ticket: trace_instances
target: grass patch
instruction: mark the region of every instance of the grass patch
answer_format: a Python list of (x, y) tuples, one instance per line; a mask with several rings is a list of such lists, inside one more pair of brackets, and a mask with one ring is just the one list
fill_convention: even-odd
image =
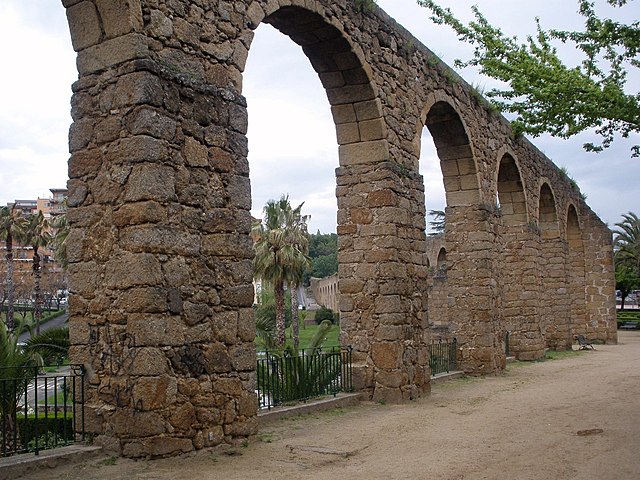
[[(300, 348), (307, 348), (311, 340), (314, 336), (320, 325), (300, 325), (299, 334)], [(326, 336), (326, 339), (323, 344), (325, 346), (340, 346), (339, 339), (340, 330), (339, 325), (332, 325)], [(286, 338), (286, 345), (293, 345), (292, 331), (291, 327), (288, 327), (285, 332)], [(264, 344), (260, 338), (256, 338), (256, 348), (259, 350), (265, 350)]]
[(575, 350), (555, 351), (550, 350), (545, 353), (543, 360), (560, 360), (577, 356), (582, 354), (584, 352), (579, 350)]
[(115, 456), (111, 456), (101, 461), (100, 463), (105, 466), (111, 466), (116, 464), (117, 459)]

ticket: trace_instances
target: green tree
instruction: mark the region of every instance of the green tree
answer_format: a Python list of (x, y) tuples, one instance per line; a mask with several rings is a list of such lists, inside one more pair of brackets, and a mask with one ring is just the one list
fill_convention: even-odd
[[(599, 151), (610, 146), (616, 136), (627, 137), (631, 134), (640, 132), (640, 95), (625, 91), (628, 70), (640, 65), (637, 58), (640, 48), (640, 24), (636, 21), (628, 25), (597, 16), (592, 0), (578, 0), (579, 12), (585, 19), (584, 31), (544, 30), (537, 21), (537, 35), (528, 37), (526, 43), (519, 44), (517, 38), (507, 37), (497, 28), (491, 25), (476, 7), (472, 7), (476, 20), (466, 25), (456, 19), (449, 9), (442, 8), (434, 0), (417, 0), (418, 4), (431, 10), (434, 22), (451, 26), (462, 40), (474, 46), (474, 58), (465, 62), (457, 60), (456, 67), (477, 66), (481, 73), (508, 84), (508, 89), (493, 89), (487, 94), (501, 110), (517, 114), (513, 129), (536, 136), (545, 132), (562, 139), (593, 128), (601, 138), (600, 144), (587, 143), (583, 146), (589, 151)], [(578, 67), (568, 67), (558, 56), (552, 41), (571, 42), (585, 57)], [(612, 6), (623, 7), (628, 0), (607, 0)], [(632, 147), (632, 156), (640, 156), (640, 145)]]
[(40, 335), (40, 325), (42, 314), (41, 268), (42, 264), (40, 253), (40, 248), (48, 246), (51, 240), (51, 236), (49, 232), (50, 227), (49, 223), (45, 218), (41, 210), (37, 212), (39, 213), (30, 215), (26, 218), (26, 222), (20, 240), (26, 245), (30, 245), (33, 250), (33, 254), (32, 271), (34, 279), (34, 286), (35, 302), (34, 307), (35, 333)]
[(635, 289), (640, 286), (640, 278), (637, 271), (626, 265), (618, 264), (615, 271), (616, 289), (620, 291), (621, 297), (621, 310), (624, 310), (626, 297)]
[(324, 278), (332, 275), (338, 272), (337, 249), (337, 234), (333, 233), (323, 234), (319, 231), (315, 234), (310, 235), (309, 240), (309, 256), (312, 262), (311, 271), (307, 273), (304, 283), (309, 284), (309, 277)]
[(20, 237), (25, 225), (25, 220), (20, 210), (13, 207), (0, 207), (0, 240), (4, 241), (6, 250), (6, 298), (7, 304), (6, 325), (9, 331), (13, 331), (15, 325), (14, 316), (14, 303), (15, 299), (14, 294), (13, 246), (14, 240)]
[(632, 290), (640, 286), (640, 220), (634, 212), (629, 212), (623, 216), (623, 221), (615, 224), (617, 228), (613, 230), (614, 234), (614, 248), (616, 269), (615, 273), (616, 279), (616, 287), (621, 293), (622, 298), (621, 309), (624, 309), (624, 303), (625, 299)]
[[(277, 346), (283, 346), (285, 342), (284, 288), (287, 283), (291, 290), (301, 281), (302, 275), (309, 265), (306, 224), (307, 216), (301, 215), (302, 204), (293, 209), (286, 194), (278, 200), (269, 200), (263, 210), (264, 220), (253, 227), (253, 234), (256, 239), (255, 246), (254, 269), (255, 275), (273, 287), (275, 297)], [(291, 321), (297, 324), (297, 304), (295, 310), (296, 318)], [(291, 295), (297, 299), (298, 295)]]

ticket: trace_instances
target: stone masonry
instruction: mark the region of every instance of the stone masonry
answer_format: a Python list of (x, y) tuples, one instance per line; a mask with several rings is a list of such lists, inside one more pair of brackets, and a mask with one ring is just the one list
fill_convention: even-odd
[(418, 165), (422, 128), (431, 131), (440, 159), (447, 197), (446, 218), (446, 315), (454, 320), (461, 364), (469, 374), (492, 374), (504, 367), (504, 332), (513, 331), (514, 348), (524, 358), (538, 358), (547, 346), (566, 349), (577, 332), (608, 342), (616, 342), (613, 270), (610, 233), (554, 164), (512, 129), (472, 88), (380, 9), (350, 0), (64, 0), (79, 74), (73, 88), (69, 170), (69, 254), (71, 359), (87, 367), (86, 430), (108, 449), (132, 458), (171, 455), (222, 443), (237, 443), (257, 432), (252, 267), (249, 166), (247, 159), (247, 106), (242, 94), (242, 75), (256, 26), (268, 22), (301, 46), (325, 88), (339, 146), (339, 166), (336, 170), (339, 248), (339, 303), (343, 345), (353, 345), (354, 386), (368, 398), (395, 403), (429, 393), (428, 345), (430, 341), (424, 191)]

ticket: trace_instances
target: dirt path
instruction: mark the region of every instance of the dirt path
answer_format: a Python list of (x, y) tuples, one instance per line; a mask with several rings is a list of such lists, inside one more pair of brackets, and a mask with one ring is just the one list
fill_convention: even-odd
[(479, 379), (464, 379), (434, 386), (432, 396), (404, 405), (366, 404), (346, 410), (338, 410), (297, 419), (281, 420), (263, 427), (259, 438), (246, 447), (240, 447), (227, 453), (204, 451), (186, 457), (152, 461), (98, 460), (36, 473), (24, 478), (35, 479), (148, 479), (161, 480), (226, 479), (408, 479), (468, 480), (483, 479), (548, 480), (571, 479), (623, 480), (640, 479), (640, 332), (620, 332), (618, 346), (604, 346), (571, 358), (510, 367), (504, 375)]

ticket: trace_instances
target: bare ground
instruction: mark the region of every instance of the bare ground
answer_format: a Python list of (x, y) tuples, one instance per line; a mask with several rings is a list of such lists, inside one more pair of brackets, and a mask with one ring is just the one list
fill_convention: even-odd
[(263, 426), (258, 437), (248, 445), (225, 451), (202, 451), (179, 458), (144, 461), (102, 458), (30, 474), (27, 479), (191, 480), (196, 479), (406, 479), (470, 480), (481, 479), (551, 480), (562, 479), (640, 479), (640, 332), (620, 332), (618, 345), (596, 346), (596, 350), (567, 358), (523, 365), (514, 364), (503, 374), (494, 377), (458, 380), (434, 386), (431, 396), (403, 405), (384, 405), (366, 403), (356, 407), (291, 419), (280, 420)]

